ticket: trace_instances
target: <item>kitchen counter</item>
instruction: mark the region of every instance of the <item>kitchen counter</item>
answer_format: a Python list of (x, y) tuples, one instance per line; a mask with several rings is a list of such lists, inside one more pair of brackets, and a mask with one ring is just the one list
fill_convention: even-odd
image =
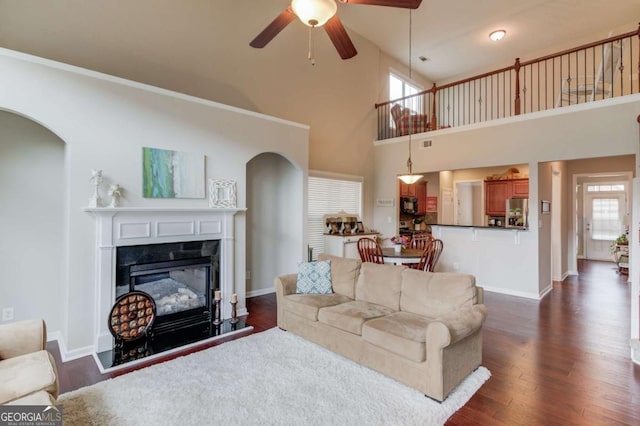
[(359, 259), (360, 257), (357, 248), (357, 242), (362, 238), (375, 238), (380, 234), (376, 232), (367, 232), (363, 233), (337, 234), (324, 234), (325, 246), (323, 252), (336, 256)]
[(429, 226), (451, 227), (458, 228), (469, 228), (482, 229), (501, 230), (514, 231), (512, 230), (523, 231), (528, 231), (528, 228), (507, 228), (503, 226), (501, 227), (495, 226), (473, 225), (464, 225), (444, 224), (429, 224)]

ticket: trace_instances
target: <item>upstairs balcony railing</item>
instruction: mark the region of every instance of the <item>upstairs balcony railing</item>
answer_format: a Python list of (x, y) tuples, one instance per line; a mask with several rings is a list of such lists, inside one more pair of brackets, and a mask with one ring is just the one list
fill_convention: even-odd
[(521, 62), (518, 57), (513, 65), (476, 76), (430, 88), (417, 94), (376, 104), (378, 123), (378, 140), (450, 127), (456, 127), (529, 113), (633, 94), (640, 93), (640, 57), (639, 53), (640, 25), (637, 30), (535, 59)]

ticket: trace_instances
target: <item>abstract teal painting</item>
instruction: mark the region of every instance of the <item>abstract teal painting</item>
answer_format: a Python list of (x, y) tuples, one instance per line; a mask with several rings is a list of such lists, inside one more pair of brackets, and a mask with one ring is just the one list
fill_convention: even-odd
[(204, 155), (155, 148), (143, 147), (143, 197), (148, 198), (205, 198), (205, 166)]

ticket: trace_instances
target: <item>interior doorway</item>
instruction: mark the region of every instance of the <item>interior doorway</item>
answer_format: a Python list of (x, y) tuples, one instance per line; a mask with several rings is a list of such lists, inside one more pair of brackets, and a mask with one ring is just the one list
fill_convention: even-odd
[(455, 183), (455, 202), (454, 206), (455, 214), (455, 225), (478, 226), (483, 226), (485, 221), (484, 212), (484, 206), (483, 181), (459, 181)]
[(0, 226), (0, 254), (1, 298), (3, 307), (12, 307), (15, 315), (13, 319), (44, 318), (50, 330), (62, 330), (65, 323), (62, 297), (65, 293), (67, 253), (63, 243), (68, 236), (64, 212), (68, 209), (67, 160), (67, 147), (64, 141), (48, 129), (26, 117), (0, 110), (0, 181), (0, 198), (3, 202)]
[[(633, 203), (632, 182), (636, 165), (636, 155), (624, 155), (539, 163), (538, 190), (538, 197), (536, 209), (538, 213), (536, 222), (531, 222), (531, 226), (538, 226), (540, 242), (540, 264), (541, 288), (545, 288), (547, 270), (551, 281), (561, 282), (569, 276), (579, 275), (578, 261), (585, 258), (585, 240), (590, 237), (591, 226), (587, 232), (585, 209), (585, 193), (587, 185), (624, 183), (625, 205), (622, 209), (626, 214), (619, 219), (622, 225), (621, 233), (633, 223), (631, 209)], [(587, 258), (602, 259), (607, 262), (613, 262), (614, 258), (609, 249), (609, 243), (600, 243), (600, 254), (594, 254), (593, 246)], [(549, 206), (550, 214), (543, 214), (541, 204), (543, 200), (551, 201)], [(597, 192), (593, 187), (591, 193)], [(611, 193), (616, 191), (603, 191)]]
[[(254, 157), (247, 163), (246, 264), (246, 297), (257, 296), (274, 292), (273, 281), (274, 277), (296, 270), (297, 262), (301, 260), (304, 244), (304, 226), (303, 221), (306, 211), (304, 204), (304, 181), (302, 171), (284, 157), (275, 153), (263, 153)], [(304, 212), (301, 214), (291, 214), (294, 212)]]

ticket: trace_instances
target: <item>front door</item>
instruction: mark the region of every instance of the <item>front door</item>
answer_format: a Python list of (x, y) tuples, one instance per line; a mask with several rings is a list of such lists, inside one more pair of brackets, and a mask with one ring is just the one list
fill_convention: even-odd
[(586, 191), (584, 201), (584, 210), (585, 216), (584, 227), (584, 252), (585, 258), (593, 260), (613, 260), (610, 246), (613, 241), (625, 231), (624, 223), (626, 214), (626, 192), (592, 192)]

